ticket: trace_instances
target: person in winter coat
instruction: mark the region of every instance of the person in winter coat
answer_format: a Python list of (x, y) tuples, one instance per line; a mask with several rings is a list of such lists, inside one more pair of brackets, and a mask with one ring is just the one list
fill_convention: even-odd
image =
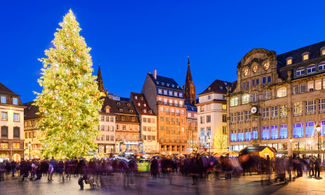
[(153, 178), (157, 178), (159, 169), (158, 168), (159, 164), (158, 166), (158, 160), (154, 157), (152, 161), (151, 162), (150, 168), (150, 172), (153, 177)]

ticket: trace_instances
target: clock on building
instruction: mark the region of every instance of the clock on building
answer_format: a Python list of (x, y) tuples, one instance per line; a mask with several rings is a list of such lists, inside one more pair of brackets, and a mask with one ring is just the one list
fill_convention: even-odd
[(265, 61), (263, 65), (264, 69), (267, 70), (268, 70), (270, 66), (270, 62), (269, 61)]
[(252, 114), (256, 114), (258, 110), (257, 107), (258, 106), (252, 106), (250, 111), (251, 111)]

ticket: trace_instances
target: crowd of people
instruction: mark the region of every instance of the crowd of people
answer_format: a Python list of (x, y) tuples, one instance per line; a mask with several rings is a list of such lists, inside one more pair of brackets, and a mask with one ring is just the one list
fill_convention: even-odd
[[(200, 180), (205, 179), (230, 179), (234, 177), (256, 174), (261, 175), (261, 184), (269, 184), (273, 182), (283, 181), (285, 182), (292, 181), (297, 178), (303, 176), (303, 173), (310, 177), (320, 178), (321, 162), (320, 158), (312, 156), (307, 157), (305, 156), (300, 157), (297, 155), (290, 157), (285, 156), (271, 159), (268, 155), (265, 159), (255, 155), (246, 154), (238, 157), (222, 156), (217, 157), (204, 155), (194, 154), (196, 155), (178, 157), (174, 156), (153, 156), (149, 161), (148, 166), (150, 166), (150, 174), (154, 179), (163, 177), (168, 178), (171, 184), (174, 175), (181, 175), (185, 177), (192, 177), (193, 185), (197, 185)], [(0, 164), (0, 181), (12, 177), (19, 177), (20, 182), (28, 179), (31, 181), (41, 180), (44, 176), (49, 182), (53, 181), (53, 174), (58, 174), (61, 182), (71, 179), (72, 176), (79, 178), (78, 183), (83, 190), (85, 183), (93, 187), (101, 185), (101, 175), (110, 175), (118, 173), (123, 174), (123, 182), (124, 186), (130, 185), (134, 180), (135, 174), (140, 174), (137, 168), (137, 159), (134, 157), (127, 158), (114, 158), (92, 159), (88, 161), (84, 158), (65, 160), (46, 159), (42, 160), (32, 160), (28, 161), (24, 160), (18, 163), (14, 161), (5, 161)]]

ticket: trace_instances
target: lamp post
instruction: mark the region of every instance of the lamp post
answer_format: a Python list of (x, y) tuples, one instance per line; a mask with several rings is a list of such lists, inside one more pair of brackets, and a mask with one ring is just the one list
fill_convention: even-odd
[(318, 157), (320, 157), (320, 132), (321, 128), (319, 124), (319, 122), (316, 126), (316, 129), (318, 137)]
[(31, 142), (30, 140), (28, 144), (29, 152), (29, 160), (31, 160)]

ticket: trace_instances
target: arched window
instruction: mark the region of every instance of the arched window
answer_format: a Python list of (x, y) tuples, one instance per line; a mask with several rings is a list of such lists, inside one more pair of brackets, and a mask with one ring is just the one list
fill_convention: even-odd
[(315, 72), (316, 72), (316, 65), (312, 64), (314, 65), (311, 65), (307, 66), (307, 74), (311, 74)]
[[(324, 71), (325, 69), (325, 61), (321, 62), (318, 64), (318, 71)], [(325, 49), (324, 48), (324, 50), (325, 50)]]
[(6, 126), (2, 126), (1, 129), (1, 137), (4, 138), (8, 138), (8, 127)]
[(292, 63), (292, 57), (290, 57), (286, 59), (286, 63), (287, 65), (291, 65)]
[(277, 97), (284, 97), (288, 94), (287, 93), (286, 87), (282, 87), (278, 89), (277, 92)]
[(14, 131), (13, 135), (14, 133), (14, 138), (20, 138), (20, 128), (18, 127), (14, 127)]

